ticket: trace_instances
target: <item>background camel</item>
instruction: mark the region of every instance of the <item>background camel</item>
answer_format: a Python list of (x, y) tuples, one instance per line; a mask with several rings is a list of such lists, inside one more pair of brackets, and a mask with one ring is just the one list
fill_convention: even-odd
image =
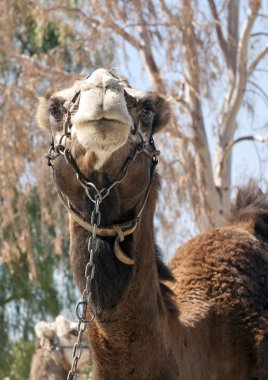
[[(36, 324), (35, 329), (37, 339), (36, 342), (36, 351), (33, 356), (31, 365), (30, 376), (30, 380), (66, 380), (69, 371), (71, 367), (72, 359), (72, 350), (76, 341), (77, 331), (77, 322), (73, 322), (60, 314), (53, 322), (49, 322), (41, 321)], [(90, 357), (90, 353), (87, 340), (84, 337), (83, 342), (84, 348), (78, 367), (78, 373), (77, 380), (89, 380), (90, 378), (88, 374), (89, 370)]]
[[(67, 114), (71, 122), (71, 140), (62, 140), (68, 148), (64, 157), (55, 149), (54, 175), (57, 188), (68, 200), (67, 204), (70, 214), (71, 263), (77, 285), (82, 293), (85, 288), (85, 268), (90, 258), (88, 247), (91, 215), (99, 192), (90, 185), (89, 180), (98, 189), (105, 189), (120, 177), (125, 164), (144, 140), (147, 146), (132, 160), (122, 181), (111, 188), (106, 198), (100, 200), (101, 228), (97, 232), (97, 247), (93, 257), (94, 275), (90, 283), (89, 295), (90, 307), (89, 316), (95, 312), (96, 317), (88, 329), (94, 364), (94, 379), (114, 379), (247, 380), (268, 378), (267, 339), (268, 271), (267, 238), (268, 200), (253, 183), (239, 192), (231, 214), (229, 224), (221, 228), (211, 230), (189, 242), (179, 250), (170, 265), (173, 273), (163, 264), (159, 250), (155, 243), (153, 221), (159, 181), (152, 171), (156, 158), (152, 134), (168, 123), (169, 107), (162, 97), (152, 94), (146, 94), (133, 90), (111, 72), (100, 68), (87, 78), (76, 83), (73, 87), (46, 96), (40, 100), (38, 118), (40, 126), (49, 130), (57, 142), (64, 131), (67, 108), (72, 112)], [(138, 214), (139, 220), (132, 232), (126, 237), (122, 230), (125, 223), (135, 220)], [(121, 253), (128, 263), (123, 263), (116, 257), (115, 238), (120, 240)], [(75, 98), (75, 105), (70, 108), (70, 101)]]

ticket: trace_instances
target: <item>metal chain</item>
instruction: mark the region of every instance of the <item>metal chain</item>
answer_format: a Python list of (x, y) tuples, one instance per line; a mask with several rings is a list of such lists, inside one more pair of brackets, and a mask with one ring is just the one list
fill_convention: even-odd
[[(74, 346), (72, 355), (73, 359), (71, 368), (68, 374), (67, 380), (76, 380), (76, 375), (78, 362), (82, 354), (83, 347), (82, 342), (83, 333), (84, 333), (86, 329), (86, 325), (90, 323), (95, 319), (96, 313), (93, 306), (91, 302), (91, 283), (94, 277), (95, 273), (94, 255), (98, 248), (98, 244), (96, 232), (97, 228), (100, 224), (101, 218), (101, 214), (99, 208), (102, 198), (99, 198), (98, 193), (95, 198), (94, 205), (94, 209), (91, 215), (91, 223), (93, 227), (92, 233), (88, 240), (88, 244), (89, 260), (86, 266), (85, 271), (86, 286), (82, 294), (82, 299), (77, 303), (76, 308), (76, 315), (79, 321), (77, 331), (78, 329), (78, 335), (77, 340)], [(87, 319), (87, 309), (89, 305), (92, 309), (92, 317), (89, 319)]]

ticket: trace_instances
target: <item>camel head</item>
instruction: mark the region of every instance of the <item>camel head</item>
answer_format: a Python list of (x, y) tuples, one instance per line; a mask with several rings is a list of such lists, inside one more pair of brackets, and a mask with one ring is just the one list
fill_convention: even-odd
[(60, 136), (63, 130), (64, 117), (66, 113), (66, 107), (73, 97), (77, 89), (81, 90), (79, 100), (72, 110), (72, 138), (76, 140), (86, 152), (93, 152), (96, 160), (95, 167), (99, 168), (109, 157), (113, 153), (128, 142), (133, 142), (134, 137), (130, 138), (134, 131), (141, 133), (145, 139), (160, 128), (167, 123), (169, 116), (169, 108), (166, 101), (161, 97), (135, 90), (130, 87), (125, 79), (117, 77), (110, 71), (103, 69), (98, 69), (85, 79), (76, 81), (72, 87), (53, 93), (49, 93), (44, 97), (40, 99), (37, 115), (38, 121), (40, 126), (47, 129), (51, 132)]
[[(72, 157), (72, 166), (64, 155), (58, 155), (54, 162), (54, 177), (57, 187), (68, 201), (72, 208), (83, 220), (90, 222), (94, 204), (90, 198), (94, 198), (95, 190), (91, 188), (85, 189), (87, 183), (93, 183), (97, 189), (106, 189), (124, 174), (124, 169), (129, 161), (123, 180), (118, 181), (100, 205), (101, 218), (100, 223), (101, 227), (117, 226), (137, 217), (138, 212), (146, 202), (146, 194), (150, 194), (147, 202), (150, 206), (150, 210), (145, 213), (152, 221), (154, 211), (158, 181), (152, 170), (156, 161), (156, 150), (152, 136), (167, 124), (170, 116), (170, 107), (164, 98), (153, 93), (147, 93), (132, 89), (125, 79), (119, 78), (111, 70), (99, 69), (86, 78), (75, 82), (72, 87), (47, 94), (40, 100), (37, 115), (39, 126), (48, 130), (54, 138), (54, 142), (68, 149)], [(88, 257), (87, 245), (89, 234), (82, 230), (84, 236), (76, 234), (79, 228), (70, 218), (71, 252), (78, 250), (83, 253), (83, 263), (77, 259), (77, 254), (71, 254), (71, 259), (76, 280), (81, 291), (83, 291), (85, 282), (84, 270)], [(123, 264), (123, 270), (117, 268), (113, 253), (105, 254), (105, 268), (109, 268), (109, 276), (114, 278), (113, 274), (120, 278), (120, 270), (125, 273), (129, 271)], [(111, 307), (117, 303), (120, 292), (122, 296), (122, 286), (115, 285), (113, 290), (111, 279), (105, 286), (109, 284), (111, 292), (116, 290), (118, 294), (108, 296), (100, 302), (103, 307)], [(114, 243), (115, 238), (109, 239), (99, 239), (99, 246), (110, 246)], [(98, 284), (102, 283), (107, 277), (100, 268), (96, 273)], [(119, 232), (117, 237), (123, 245), (127, 245), (129, 238), (123, 239)], [(66, 132), (66, 124), (68, 124), (68, 138), (62, 137)], [(102, 297), (102, 293), (96, 290), (96, 297)], [(79, 181), (77, 177), (77, 170), (81, 173)], [(128, 280), (122, 280), (122, 284), (126, 286)], [(101, 261), (101, 254), (95, 259)], [(81, 186), (81, 176), (85, 179)], [(103, 263), (99, 263), (104, 271)], [(122, 253), (123, 249), (116, 252)], [(124, 260), (128, 260), (125, 255)]]
[[(70, 148), (80, 170), (86, 178), (90, 178), (93, 173), (100, 172), (106, 173), (106, 183), (117, 177), (131, 151), (143, 140), (148, 143), (152, 135), (166, 125), (169, 119), (170, 109), (168, 104), (163, 97), (150, 93), (141, 92), (130, 88), (126, 80), (116, 76), (110, 71), (103, 69), (98, 69), (85, 79), (76, 81), (72, 87), (58, 91), (53, 94), (49, 93), (40, 99), (37, 115), (39, 126), (48, 130), (57, 140), (62, 136), (66, 117), (66, 111), (78, 88), (80, 94), (76, 102), (70, 107), (71, 115), (71, 139), (65, 142)], [(150, 159), (144, 155), (133, 162), (131, 173), (118, 189), (128, 194), (127, 198), (133, 198), (132, 206), (128, 201), (127, 209), (133, 207), (140, 195), (133, 193), (133, 183), (138, 183), (135, 190), (141, 193), (145, 190), (149, 180), (148, 168), (150, 164)], [(63, 163), (58, 163), (55, 176), (59, 186), (75, 205), (81, 210), (81, 192), (77, 187), (72, 173), (63, 167)], [(68, 192), (64, 178), (68, 178), (68, 185), (73, 184), (73, 192)], [(121, 214), (126, 211), (121, 195)], [(152, 149), (148, 145), (148, 150)]]
[[(40, 343), (40, 347), (45, 349), (49, 352), (59, 351), (62, 354), (65, 361), (71, 368), (72, 360), (72, 353), (73, 347), (77, 339), (77, 322), (72, 321), (65, 317), (59, 314), (53, 322), (48, 322), (42, 321), (38, 322), (35, 326), (35, 330), (36, 336)], [(84, 347), (78, 366), (78, 370), (82, 370), (88, 365), (90, 358), (90, 354), (86, 337), (84, 337), (82, 343)]]
[[(79, 169), (85, 178), (90, 179), (98, 187), (104, 187), (120, 176), (125, 163), (141, 142), (147, 144), (146, 151), (153, 154), (153, 146), (149, 143), (152, 135), (167, 124), (170, 116), (170, 107), (164, 98), (153, 93), (147, 93), (132, 89), (126, 80), (118, 77), (111, 71), (99, 69), (86, 78), (75, 82), (72, 87), (51, 93), (50, 92), (40, 99), (37, 115), (39, 126), (48, 130), (54, 137), (55, 141), (59, 141), (64, 132), (68, 108), (70, 112), (70, 139), (62, 140), (65, 146), (69, 147)], [(125, 179), (120, 184), (110, 199), (115, 198), (112, 202), (118, 205), (120, 200), (120, 210), (117, 206), (117, 215), (113, 215), (109, 212), (106, 216), (102, 217), (102, 223), (109, 225), (122, 219), (122, 215), (134, 209), (148, 186), (150, 176), (151, 156), (142, 154), (133, 161)], [(55, 179), (58, 187), (69, 199), (73, 206), (80, 210), (85, 209), (83, 191), (75, 179), (75, 175), (62, 158), (55, 163)], [(77, 90), (79, 94), (74, 104), (69, 103), (74, 99)]]

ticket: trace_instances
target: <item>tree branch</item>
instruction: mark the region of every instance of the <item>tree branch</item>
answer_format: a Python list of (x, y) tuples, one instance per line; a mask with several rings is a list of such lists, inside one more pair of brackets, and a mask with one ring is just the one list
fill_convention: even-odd
[[(182, 13), (181, 22), (183, 23), (181, 28), (183, 40), (184, 52), (185, 78), (187, 85), (187, 95), (185, 100), (189, 104), (190, 114), (190, 124), (193, 137), (193, 144), (195, 148), (195, 153), (194, 162), (197, 182), (199, 191), (200, 201), (203, 206), (208, 221), (207, 225), (219, 225), (219, 203), (213, 176), (212, 164), (206, 132), (201, 100), (200, 68), (198, 46), (194, 28), (194, 11), (189, 0), (182, 0)], [(212, 217), (212, 210), (214, 210), (214, 214)]]
[(247, 75), (248, 77), (251, 76), (257, 66), (263, 58), (267, 55), (268, 51), (268, 43), (259, 53), (254, 59), (251, 63), (248, 69), (247, 70)]
[(255, 0), (251, 0), (249, 6), (248, 17), (242, 29), (242, 32), (238, 47), (238, 65), (240, 69), (242, 68), (244, 69), (245, 62), (247, 61), (248, 49), (248, 44), (252, 28), (257, 17), (258, 11), (261, 5), (260, 1)]
[(140, 43), (137, 39), (127, 32), (115, 22), (112, 19), (107, 13), (103, 11), (98, 2), (98, 1), (94, 0), (96, 1), (92, 1), (92, 4), (95, 9), (102, 19), (102, 23), (107, 29), (107, 27), (111, 29), (116, 33), (119, 35), (126, 41), (139, 50), (139, 49), (143, 48), (142, 47)]
[(180, 21), (179, 17), (175, 16), (174, 14), (167, 5), (164, 0), (160, 0), (160, 2), (162, 9), (168, 16), (173, 23), (177, 26), (180, 31), (182, 27), (182, 25)]
[(249, 80), (248, 83), (252, 85), (254, 87), (260, 92), (259, 96), (261, 96), (262, 95), (264, 102), (268, 107), (268, 96), (265, 92), (258, 84), (254, 82)]
[(266, 32), (257, 32), (253, 33), (249, 36), (252, 38), (260, 36), (268, 36), (268, 33)]
[[(154, 90), (162, 94), (166, 94), (167, 92), (166, 88), (161, 71), (159, 69), (155, 57), (153, 53), (152, 40), (151, 36), (148, 30), (148, 26), (145, 20), (143, 15), (140, 11), (143, 5), (140, 1), (140, 0), (132, 1), (135, 8), (136, 13), (136, 17), (140, 24), (139, 29), (141, 41), (139, 50), (142, 55), (144, 59), (149, 76), (151, 81), (153, 85)], [(155, 13), (153, 6), (150, 2), (148, 3), (151, 7), (152, 13)]]
[(239, 31), (238, 33), (239, 17), (239, 1), (228, 1), (228, 17), (227, 21), (228, 39), (228, 55), (227, 62), (229, 70), (229, 76), (231, 80), (235, 81), (236, 77), (237, 54), (238, 37)]
[(214, 23), (217, 36), (219, 44), (224, 56), (226, 63), (228, 63), (228, 48), (227, 43), (223, 35), (222, 31), (221, 24), (216, 6), (214, 0), (208, 0), (208, 1), (212, 15), (214, 19)]
[[(47, 8), (42, 8), (42, 10), (48, 12), (46, 13), (57, 12), (62, 11), (70, 13), (76, 13), (80, 14), (83, 18), (92, 22), (94, 22), (99, 25), (99, 21), (91, 18), (79, 8), (66, 6), (62, 5), (58, 5), (60, 6), (56, 6)], [(37, 6), (39, 5), (34, 5)]]
[(267, 142), (268, 140), (268, 135), (264, 136), (256, 135), (246, 135), (248, 136), (243, 136), (229, 142), (226, 146), (223, 152), (220, 162), (220, 167), (222, 167), (226, 158), (227, 158), (231, 150), (237, 143), (248, 140), (250, 141)]
[(251, 31), (255, 22), (260, 5), (259, 1), (251, 0), (249, 9), (248, 13), (248, 17), (243, 26), (241, 36), (238, 42), (237, 55), (237, 59), (235, 87), (232, 91), (232, 94), (227, 106), (227, 113), (225, 109), (224, 112), (226, 115), (222, 128), (221, 137), (223, 144), (226, 144), (230, 139), (232, 137), (236, 127), (236, 123), (235, 122), (239, 108), (243, 99), (243, 94), (245, 90), (247, 78), (247, 69), (248, 49), (248, 45)]

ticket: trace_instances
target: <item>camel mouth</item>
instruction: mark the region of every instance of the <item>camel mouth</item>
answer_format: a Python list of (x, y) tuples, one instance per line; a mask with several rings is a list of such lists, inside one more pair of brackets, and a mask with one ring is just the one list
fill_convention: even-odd
[(75, 123), (76, 128), (84, 128), (92, 126), (99, 127), (108, 127), (109, 125), (113, 126), (117, 125), (126, 126), (130, 123), (127, 123), (122, 120), (113, 118), (101, 117), (102, 118), (88, 119), (82, 120)]
[(131, 123), (121, 120), (114, 118), (100, 117), (102, 118), (95, 118), (79, 120), (73, 124), (73, 130), (80, 144), (88, 150), (98, 151), (103, 151), (110, 152), (116, 150), (126, 143), (129, 137), (131, 130)]

